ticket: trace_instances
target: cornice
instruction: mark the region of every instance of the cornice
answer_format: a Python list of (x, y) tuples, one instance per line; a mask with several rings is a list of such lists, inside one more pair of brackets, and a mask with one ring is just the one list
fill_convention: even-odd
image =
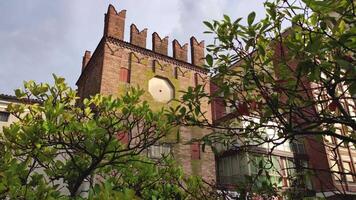
[(132, 51), (146, 55), (156, 59), (165, 61), (165, 62), (173, 64), (191, 70), (205, 74), (207, 74), (209, 71), (206, 69), (196, 65), (194, 65), (190, 63), (178, 60), (172, 57), (155, 52), (149, 49), (143, 48), (124, 41), (111, 37), (106, 37), (105, 40), (110, 43), (126, 48)]

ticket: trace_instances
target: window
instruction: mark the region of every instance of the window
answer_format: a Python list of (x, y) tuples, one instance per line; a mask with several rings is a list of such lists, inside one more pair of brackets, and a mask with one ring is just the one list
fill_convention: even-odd
[(256, 175), (260, 173), (258, 172), (264, 168), (261, 169), (260, 166), (263, 167), (265, 164), (264, 158), (261, 156), (251, 156), (250, 159), (250, 171), (252, 175)]
[(167, 144), (163, 145), (153, 145), (148, 148), (148, 157), (153, 158), (162, 158), (162, 156), (166, 156), (170, 154), (171, 152), (171, 146)]
[[(312, 188), (311, 182), (305, 174), (298, 173), (304, 171), (298, 171), (296, 174), (296, 166), (294, 158), (289, 158), (277, 156), (268, 157), (264, 155), (258, 154), (252, 154), (246, 155), (237, 154), (224, 157), (217, 158), (217, 176), (219, 184), (238, 184), (246, 178), (246, 175), (257, 179), (257, 182), (252, 186), (257, 188), (262, 187), (264, 183), (269, 183), (274, 184), (279, 187), (287, 187), (291, 186)], [(299, 160), (298, 162), (300, 166), (307, 167), (307, 162), (303, 160)]]
[(288, 175), (287, 170), (287, 165), (286, 161), (287, 162), (286, 158), (281, 158), (280, 162), (281, 166), (281, 168), (280, 172), (282, 176), (282, 183), (284, 187), (288, 187), (289, 185)]
[[(253, 156), (252, 155), (250, 164), (251, 174), (253, 176), (258, 176), (258, 181), (256, 185), (254, 186), (261, 187), (263, 183), (264, 182), (268, 182), (274, 184), (278, 186), (283, 186), (283, 180), (281, 171), (281, 167), (279, 159), (279, 157), (275, 156), (270, 157), (272, 158), (268, 158), (264, 156), (256, 155), (258, 156)], [(269, 176), (269, 180), (267, 174), (267, 172)]]
[(340, 172), (340, 169), (338, 164), (337, 161), (333, 160), (330, 160), (330, 168), (332, 172), (331, 173), (333, 174), (334, 178), (336, 181), (340, 181), (341, 179), (340, 174), (337, 172)]
[(152, 78), (148, 81), (148, 91), (155, 101), (159, 102), (166, 103), (173, 99), (174, 98), (174, 94), (175, 92), (174, 87), (170, 81), (166, 78), (157, 76)]
[(326, 143), (328, 143), (332, 144), (333, 142), (332, 137), (328, 135), (325, 135), (324, 138)]
[(0, 121), (5, 122), (7, 122), (9, 118), (9, 114), (10, 115), (8, 112), (4, 112), (0, 111)]
[[(344, 127), (345, 133), (345, 135), (350, 137), (353, 132), (352, 128), (348, 126), (346, 126)], [(348, 144), (349, 148), (353, 149), (354, 151), (356, 148), (355, 144), (356, 146), (356, 144), (352, 143), (354, 142), (349, 142)]]
[(199, 160), (200, 158), (200, 146), (199, 142), (193, 142), (191, 145), (191, 159), (194, 160)]
[[(351, 164), (350, 162), (346, 162), (344, 161), (343, 163), (344, 173), (352, 173), (351, 168)], [(352, 174), (347, 174), (345, 175), (346, 181), (351, 182), (355, 181), (353, 179), (353, 178)]]
[(122, 82), (129, 83), (129, 70), (126, 68), (120, 68), (119, 75), (119, 80)]
[(281, 180), (281, 166), (279, 158), (280, 157), (272, 156), (272, 162), (273, 166), (269, 173), (270, 173), (271, 178), (271, 182), (279, 186), (283, 186), (283, 182)]
[[(286, 142), (282, 142), (284, 143), (279, 145), (275, 148), (278, 150), (290, 152), (294, 151), (293, 150), (293, 146), (292, 146), (293, 144), (289, 142), (291, 141), (284, 141)], [(274, 146), (276, 145), (274, 145), (272, 143), (271, 148)], [(281, 141), (282, 140), (278, 140), (277, 142)]]
[(303, 142), (299, 141), (296, 141), (292, 143), (292, 147), (294, 148), (292, 148), (294, 153), (305, 153), (304, 145)]
[(296, 172), (296, 167), (295, 163), (293, 159), (287, 159), (286, 162), (286, 166), (288, 174), (288, 175), (292, 177), (293, 176), (295, 176)]
[(233, 169), (237, 169), (236, 166), (237, 163), (232, 162), (232, 156), (227, 156), (229, 157), (224, 157), (219, 159), (218, 164), (218, 170), (219, 182), (223, 184), (229, 184), (233, 183), (232, 177)]
[(241, 154), (234, 154), (236, 155), (231, 155), (223, 157), (219, 157), (217, 160), (217, 176), (219, 184), (238, 184), (239, 181), (243, 181), (245, 177), (245, 175), (248, 175), (248, 166), (247, 161), (245, 156)]
[(307, 174), (309, 173), (305, 173), (305, 169), (303, 168), (307, 168), (309, 167), (308, 162), (309, 161), (304, 160), (299, 160), (299, 164), (303, 171), (304, 171), (303, 176), (303, 180), (305, 185), (308, 189), (312, 189), (313, 188), (312, 185), (312, 181), (309, 175)]
[[(339, 135), (343, 135), (342, 133), (342, 129), (341, 124), (339, 127), (338, 124), (336, 124), (335, 127), (336, 127), (335, 132), (335, 134)], [(339, 145), (345, 147), (345, 143), (343, 142), (344, 141), (338, 138), (334, 138), (336, 139), (336, 145)]]

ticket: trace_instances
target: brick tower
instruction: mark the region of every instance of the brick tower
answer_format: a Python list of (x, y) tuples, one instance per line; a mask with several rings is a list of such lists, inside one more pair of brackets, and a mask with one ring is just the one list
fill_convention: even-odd
[[(103, 36), (92, 55), (90, 51), (86, 51), (83, 57), (82, 68), (82, 72), (77, 82), (79, 97), (84, 98), (99, 93), (105, 95), (110, 95), (117, 96), (123, 94), (126, 90), (127, 86), (138, 86), (146, 91), (142, 98), (149, 102), (152, 109), (158, 109), (164, 106), (176, 106), (177, 102), (171, 100), (179, 97), (183, 94), (178, 91), (185, 91), (190, 87), (194, 87), (198, 84), (205, 84), (205, 88), (208, 93), (210, 87), (207, 72), (202, 66), (204, 63), (204, 42), (199, 42), (192, 36), (190, 41), (191, 55), (192, 62), (188, 64), (188, 44), (181, 45), (177, 40), (173, 40), (172, 44), (173, 50), (173, 57), (168, 56), (168, 37), (161, 38), (155, 31), (152, 35), (152, 50), (146, 48), (147, 34), (147, 29), (139, 30), (133, 23), (130, 27), (130, 42), (124, 41), (124, 35), (126, 11), (124, 10), (117, 12), (111, 4), (105, 16), (105, 24)], [(152, 147), (148, 151), (148, 156), (155, 157), (164, 152), (171, 151), (174, 157), (183, 167), (184, 171), (188, 174), (200, 175), (207, 180), (211, 181), (215, 179), (215, 168), (214, 155), (209, 149), (202, 153), (198, 143), (187, 144), (191, 139), (201, 137), (209, 132), (208, 131), (197, 127), (180, 127), (180, 135), (173, 133), (168, 136), (165, 141)], [(207, 112), (210, 121), (211, 106), (206, 101), (202, 106), (202, 111)]]

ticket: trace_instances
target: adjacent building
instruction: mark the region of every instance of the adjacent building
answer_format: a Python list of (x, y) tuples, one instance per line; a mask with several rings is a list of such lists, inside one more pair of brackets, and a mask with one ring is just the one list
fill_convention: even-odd
[[(282, 190), (297, 188), (298, 192), (304, 192), (305, 195), (324, 197), (328, 199), (356, 199), (356, 190), (355, 186), (356, 182), (356, 151), (355, 144), (344, 142), (337, 138), (326, 136), (322, 139), (312, 136), (307, 136), (298, 138), (292, 142), (287, 141), (270, 151), (273, 145), (266, 143), (249, 149), (247, 153), (238, 148), (239, 144), (224, 150), (216, 157), (217, 184), (224, 188), (234, 187), (244, 180), (244, 175), (256, 175), (258, 171), (258, 163), (264, 156), (271, 155), (273, 166), (270, 171), (271, 181), (284, 189)], [(302, 79), (307, 89), (301, 89), (301, 95), (306, 99), (311, 98), (317, 102), (321, 102), (305, 109), (305, 116), (314, 117), (313, 113), (320, 113), (322, 110), (330, 112), (337, 116), (340, 112), (332, 103), (326, 91), (320, 91), (317, 83), (308, 82), (306, 79)], [(241, 122), (237, 122), (233, 117), (240, 114), (236, 110), (220, 100), (217, 97), (212, 106), (212, 114), (213, 122), (217, 124), (226, 123), (240, 128), (245, 126)], [(339, 99), (345, 111), (350, 116), (355, 119), (356, 115), (355, 98), (350, 95), (345, 85), (338, 84), (336, 92), (344, 97)], [(348, 136), (355, 131), (351, 128), (337, 123), (329, 130), (334, 130), (336, 134)], [(310, 169), (310, 178), (306, 177), (299, 180), (290, 180), (288, 177), (303, 169)], [(276, 45), (274, 65), (276, 67), (281, 57), (279, 49), (281, 44), (271, 44)], [(275, 137), (275, 131), (266, 129), (262, 131), (270, 138)], [(298, 64), (298, 60), (292, 60), (288, 64), (295, 71)], [(218, 91), (218, 86), (211, 83), (211, 93)], [(232, 70), (238, 68), (241, 63), (231, 66)], [(302, 119), (295, 117), (295, 122), (300, 123)], [(304, 184), (304, 188), (299, 188), (300, 183)], [(261, 180), (266, 178), (260, 175)], [(289, 170), (294, 167), (297, 170)], [(284, 34), (288, 34), (287, 30)]]
[(9, 125), (17, 120), (17, 118), (13, 115), (10, 114), (7, 110), (8, 105), (12, 103), (27, 103), (25, 104), (32, 103), (38, 103), (39, 101), (32, 99), (19, 99), (15, 96), (3, 94), (0, 94), (0, 132), (2, 132), (3, 127), (9, 126)]

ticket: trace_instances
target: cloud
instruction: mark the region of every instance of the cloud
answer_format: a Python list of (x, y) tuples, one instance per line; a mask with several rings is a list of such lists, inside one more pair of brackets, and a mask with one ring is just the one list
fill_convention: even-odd
[(20, 0), (13, 0), (9, 1), (0, 1), (0, 51), (0, 93), (12, 93), (13, 89), (20, 87), (23, 80), (35, 80), (41, 82), (52, 82), (51, 74), (54, 73), (65, 77), (71, 86), (75, 87), (75, 83), (80, 74), (82, 54), (87, 49), (93, 51), (102, 36), (105, 12), (109, 3), (113, 4), (117, 10), (127, 9), (126, 28), (126, 41), (129, 37), (128, 32), (131, 23), (135, 23), (139, 29), (148, 28), (149, 33), (148, 40), (148, 48), (151, 48), (150, 36), (153, 32), (157, 32), (162, 36), (168, 35), (171, 41), (176, 38), (182, 43), (189, 42), (189, 38), (194, 35), (198, 40), (205, 39), (207, 44), (212, 39), (201, 33), (206, 29), (201, 21), (221, 18), (224, 13), (230, 15), (234, 18), (242, 15), (246, 16), (250, 10), (262, 10), (262, 2), (258, 0), (152, 0), (91, 0), (59, 1), (37, 0), (26, 1)]
[(193, 35), (202, 38), (202, 33), (205, 28), (202, 21), (212, 20), (213, 19), (221, 18), (226, 2), (226, 0), (193, 0), (195, 1), (187, 0), (180, 0), (179, 3), (179, 9), (178, 11), (180, 15), (179, 20), (175, 28), (172, 33), (174, 35), (179, 39), (188, 38)]
[[(22, 80), (35, 79), (39, 80), (39, 77), (46, 77), (51, 75), (47, 71), (62, 72), (55, 69), (55, 65), (54, 61), (60, 58), (65, 62), (68, 57), (65, 52), (59, 50), (57, 46), (70, 45), (70, 41), (68, 35), (60, 33), (66, 26), (66, 17), (61, 13), (65, 13), (65, 7), (62, 3), (55, 6), (52, 3), (35, 0), (30, 3), (28, 1), (19, 3), (15, 3), (11, 1), (2, 2), (0, 13), (0, 18), (3, 19), (0, 26), (0, 40), (1, 46), (0, 50), (1, 60), (1, 72), (0, 79), (1, 91), (8, 92), (22, 84)], [(48, 8), (41, 10), (37, 10), (38, 7)]]

